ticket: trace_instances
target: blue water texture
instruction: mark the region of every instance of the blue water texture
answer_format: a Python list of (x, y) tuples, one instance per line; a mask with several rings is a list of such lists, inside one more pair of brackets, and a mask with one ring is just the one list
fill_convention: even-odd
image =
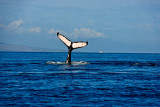
[[(125, 53), (72, 53), (72, 61), (79, 62), (69, 65), (62, 63), (61, 64), (57, 63), (54, 64), (46, 62), (65, 62), (68, 53), (60, 53), (56, 52), (50, 53), (37, 52), (33, 53), (13, 52), (1, 52), (0, 55), (0, 106), (36, 106), (50, 106), (71, 107), (69, 106), (78, 107), (104, 107), (123, 106), (128, 107), (151, 106), (156, 107), (160, 106), (160, 54), (153, 54), (133, 53), (131, 54)], [(82, 62), (88, 62), (86, 63), (80, 63)]]

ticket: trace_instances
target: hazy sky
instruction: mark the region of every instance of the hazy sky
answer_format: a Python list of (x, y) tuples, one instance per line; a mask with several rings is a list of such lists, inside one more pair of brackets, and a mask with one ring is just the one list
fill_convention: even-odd
[(16, 44), (30, 46), (57, 49), (63, 49), (67, 51), (66, 46), (58, 39), (56, 35), (57, 31), (64, 35), (73, 41), (90, 41), (87, 47), (79, 49), (80, 51), (99, 52), (97, 51), (114, 52), (151, 52), (149, 53), (160, 52), (160, 0), (0, 0), (0, 42), (5, 43)]

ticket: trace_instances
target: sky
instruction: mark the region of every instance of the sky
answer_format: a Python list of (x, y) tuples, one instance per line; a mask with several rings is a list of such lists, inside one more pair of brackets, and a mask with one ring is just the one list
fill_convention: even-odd
[(133, 53), (160, 53), (160, 0), (0, 0), (0, 43), (5, 43), (37, 47), (44, 48), (59, 49), (63, 49), (67, 51), (66, 47), (57, 37), (56, 33), (59, 32), (64, 35), (68, 38), (73, 41), (88, 41), (88, 46), (84, 48), (77, 49), (77, 51), (92, 52), (97, 52), (101, 51), (108, 52)]

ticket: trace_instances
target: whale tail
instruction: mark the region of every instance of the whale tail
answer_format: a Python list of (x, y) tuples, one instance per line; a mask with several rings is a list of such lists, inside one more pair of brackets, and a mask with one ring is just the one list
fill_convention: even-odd
[(81, 41), (77, 42), (73, 42), (61, 34), (60, 35), (58, 31), (57, 34), (57, 35), (60, 40), (68, 47), (68, 56), (66, 62), (66, 63), (71, 64), (71, 53), (73, 49), (81, 48), (87, 46), (88, 45), (88, 41), (86, 42)]
[(73, 49), (81, 48), (87, 46), (88, 45), (88, 41), (86, 42), (78, 41), (80, 42), (73, 42), (64, 36), (58, 33), (60, 32), (57, 32), (57, 34), (57, 35), (60, 40), (68, 47), (71, 47)]

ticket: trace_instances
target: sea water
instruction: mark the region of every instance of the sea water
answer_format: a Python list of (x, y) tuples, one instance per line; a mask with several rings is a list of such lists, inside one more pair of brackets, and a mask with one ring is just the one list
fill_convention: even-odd
[(140, 54), (132, 53), (134, 54), (118, 53), (72, 53), (72, 65), (68, 65), (64, 63), (67, 57), (67, 53), (33, 53), (11, 52), (1, 52), (0, 55), (0, 106), (93, 106), (102, 106), (106, 107), (111, 106), (136, 106), (160, 106), (160, 54)]

